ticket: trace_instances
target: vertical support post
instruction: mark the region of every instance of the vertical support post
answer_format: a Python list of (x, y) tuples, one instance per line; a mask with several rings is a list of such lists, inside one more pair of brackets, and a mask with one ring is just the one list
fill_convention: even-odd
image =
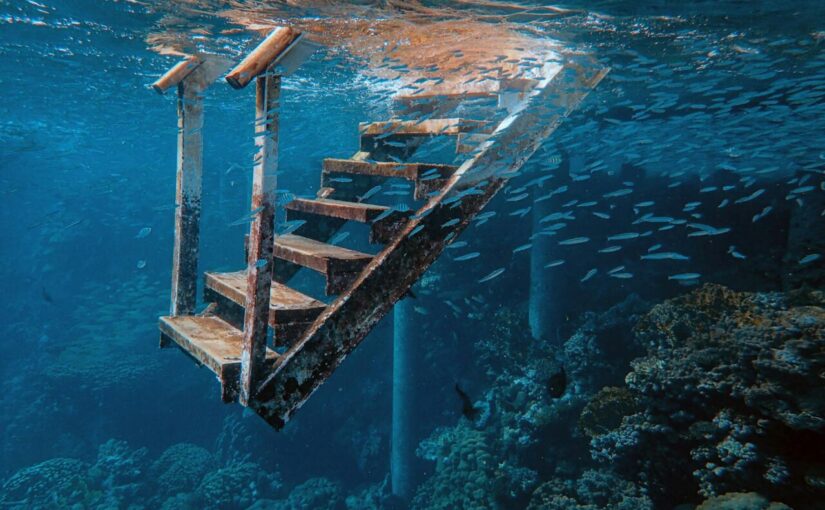
[(196, 305), (197, 271), (199, 247), (199, 225), (201, 208), (203, 139), (202, 135), (203, 119), (203, 85), (200, 74), (197, 70), (178, 83), (178, 101), (177, 106), (178, 122), (176, 194), (175, 233), (171, 291), (171, 308), (170, 312), (172, 316), (193, 314)]
[[(531, 335), (534, 339), (548, 341), (557, 345), (560, 341), (558, 333), (561, 324), (561, 311), (563, 299), (564, 271), (545, 267), (548, 262), (558, 257), (557, 243), (550, 237), (541, 232), (543, 226), (540, 222), (541, 218), (558, 209), (558, 202), (553, 197), (534, 202), (532, 213), (532, 245), (530, 255), (530, 268), (528, 314), (528, 319)], [(562, 160), (559, 169), (552, 170), (562, 177), (566, 182), (569, 178), (570, 165), (567, 153), (561, 151)], [(546, 190), (537, 188), (534, 192), (538, 195), (544, 194)]]
[(414, 357), (414, 341), (412, 337), (415, 333), (416, 327), (410, 297), (397, 301), (393, 311), (393, 358), (391, 460), (391, 493), (405, 501), (409, 501), (413, 490), (412, 476), (415, 446), (413, 439), (413, 424), (415, 420), (413, 409), (414, 370), (412, 365)]
[(241, 404), (248, 405), (254, 394), (263, 374), (266, 349), (270, 301), (270, 293), (273, 274), (274, 225), (276, 200), (275, 192), (278, 163), (278, 104), (280, 93), (280, 77), (268, 72), (256, 78), (256, 114), (255, 129), (257, 150), (252, 181), (252, 209), (256, 213), (250, 229), (247, 260), (247, 285), (245, 303), (244, 330), (239, 399)]

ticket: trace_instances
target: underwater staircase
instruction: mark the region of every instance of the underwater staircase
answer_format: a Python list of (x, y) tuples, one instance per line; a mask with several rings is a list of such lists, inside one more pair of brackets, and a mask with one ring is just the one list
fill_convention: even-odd
[[(177, 65), (153, 85), (160, 92), (178, 86), (178, 179), (171, 315), (160, 319), (161, 347), (177, 346), (218, 376), (223, 402), (237, 401), (253, 409), (272, 426), (280, 429), (411, 287), (565, 118), (608, 71), (571, 62), (553, 67), (506, 99), (501, 93), (498, 104), (509, 101), (508, 114), (497, 126), (481, 119), (437, 118), (361, 123), (359, 150), (349, 159), (324, 159), (317, 197), (295, 199), (285, 205), (286, 219), (306, 221), (293, 234), (274, 235), (275, 177), (277, 166), (277, 106), (283, 61), (301, 39), (301, 34), (290, 28), (278, 28), (225, 78), (237, 89), (256, 79), (256, 141), (259, 148), (253, 173), (252, 221), (247, 242), (247, 266), (233, 272), (206, 272), (204, 298), (210, 304), (202, 314), (195, 314), (200, 200), (202, 91), (229, 67), (226, 62), (191, 58)], [(413, 198), (423, 203), (416, 210), (404, 211), (367, 202), (370, 191), (389, 178), (410, 181)], [(417, 147), (436, 137), (456, 137), (456, 152), (469, 154), (460, 166), (411, 162)], [(375, 255), (329, 244), (330, 238), (349, 221), (368, 225), (369, 242), (383, 246)], [(301, 267), (322, 274), (327, 295), (337, 296), (328, 304), (287, 285)], [(433, 117), (439, 108), (429, 107)]]

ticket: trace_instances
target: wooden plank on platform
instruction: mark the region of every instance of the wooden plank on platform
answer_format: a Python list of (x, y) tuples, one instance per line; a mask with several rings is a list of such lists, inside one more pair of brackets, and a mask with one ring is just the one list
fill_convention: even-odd
[[(273, 281), (271, 286), (270, 301), (270, 325), (285, 324), (296, 322), (308, 322), (313, 320), (322, 312), (326, 305), (322, 302), (304, 294), (286, 285)], [(206, 272), (205, 277), (206, 287), (242, 307), (245, 305), (247, 278), (245, 270), (226, 273)]]
[(424, 121), (408, 120), (397, 120), (363, 123), (359, 125), (360, 136), (369, 137), (384, 135), (433, 136), (441, 135), (452, 136), (467, 132), (482, 132), (491, 130), (495, 127), (485, 121), (457, 118), (449, 118), (445, 119), (429, 119)]
[(372, 259), (372, 255), (334, 245), (329, 244), (292, 234), (286, 234), (278, 237), (275, 243), (275, 255), (279, 258), (309, 268), (327, 275), (339, 272), (350, 272), (359, 271)]
[(303, 199), (299, 198), (287, 203), (285, 207), (288, 211), (292, 211), (364, 223), (369, 222), (380, 215), (386, 213), (389, 207), (360, 202), (354, 202), (331, 199)]
[[(240, 373), (243, 333), (218, 317), (204, 316), (178, 316), (176, 317), (161, 317), (159, 326), (162, 334), (179, 346), (194, 359), (214, 372), (221, 383), (223, 400), (231, 402), (237, 394), (239, 373)], [(277, 357), (276, 352), (267, 349), (265, 363), (271, 365)]]

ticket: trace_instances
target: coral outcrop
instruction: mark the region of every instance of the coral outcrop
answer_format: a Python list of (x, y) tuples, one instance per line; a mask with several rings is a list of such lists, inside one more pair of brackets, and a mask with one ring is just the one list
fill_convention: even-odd
[(150, 476), (155, 482), (157, 495), (164, 497), (171, 497), (181, 493), (189, 493), (193, 492), (201, 480), (214, 466), (215, 462), (211, 453), (202, 447), (187, 443), (180, 443), (171, 446), (164, 451), (159, 458), (152, 463), (150, 470)]
[(419, 446), (418, 455), (425, 459), (435, 461), (435, 474), (422, 484), (417, 491), (411, 506), (415, 509), (427, 510), (465, 508), (486, 508), (490, 509), (503, 508), (491, 490), (494, 485), (499, 462), (492, 453), (494, 447), (481, 431), (475, 430), (466, 423), (461, 423), (456, 427), (439, 429)]
[(782, 503), (771, 502), (759, 494), (753, 493), (729, 493), (724, 495), (711, 498), (707, 500), (697, 507), (696, 510), (790, 510), (790, 507)]
[(243, 509), (251, 505), (258, 499), (270, 492), (274, 482), (279, 487), (279, 482), (271, 478), (256, 464), (249, 462), (237, 462), (208, 473), (201, 481), (194, 493), (201, 508), (211, 510), (228, 510)]
[(555, 479), (542, 483), (535, 491), (526, 510), (653, 510), (652, 502), (637, 486), (630, 482), (619, 478), (610, 471), (586, 470), (578, 480), (563, 479)]
[(54, 458), (20, 470), (12, 476), (4, 483), (0, 492), (0, 503), (5, 508), (35, 509), (70, 508), (74, 505), (87, 505), (93, 498), (92, 490), (89, 486), (86, 475), (89, 465), (76, 459), (60, 458)]
[(260, 501), (248, 510), (302, 510), (306, 509), (321, 510), (346, 510), (344, 493), (342, 488), (339, 484), (325, 478), (311, 478), (293, 489), (285, 499), (273, 501)]
[(601, 424), (606, 432), (594, 436), (591, 442), (593, 458), (613, 464), (648, 487), (652, 496), (662, 503), (711, 497), (732, 491), (753, 490), (797, 508), (813, 508), (809, 502), (825, 499), (825, 488), (817, 483), (823, 467), (821, 452), (825, 450), (825, 387), (821, 384), (825, 366), (825, 309), (820, 306), (790, 304), (787, 296), (780, 293), (739, 293), (717, 285), (708, 284), (692, 292), (656, 306), (636, 325), (636, 336), (648, 349), (647, 355), (632, 362), (632, 370), (626, 377), (627, 387), (640, 407), (638, 412), (626, 415), (617, 427), (612, 419)]

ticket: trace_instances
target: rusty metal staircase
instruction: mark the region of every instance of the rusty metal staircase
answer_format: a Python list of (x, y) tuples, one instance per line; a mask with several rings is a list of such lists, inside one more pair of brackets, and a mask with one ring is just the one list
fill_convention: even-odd
[[(572, 62), (545, 67), (545, 75), (520, 83), (520, 90), (499, 93), (499, 104), (507, 103), (509, 113), (495, 126), (489, 121), (452, 118), (436, 118), (365, 123), (360, 125), (360, 148), (351, 159), (324, 159), (320, 187), (315, 199), (295, 199), (285, 205), (287, 222), (305, 222), (293, 233), (276, 236), (274, 231), (278, 125), (277, 104), (280, 88), (279, 65), (301, 40), (301, 34), (289, 28), (278, 28), (225, 78), (236, 89), (256, 79), (256, 132), (259, 149), (253, 174), (252, 222), (247, 242), (247, 268), (231, 273), (206, 272), (204, 298), (210, 304), (206, 313), (194, 315), (200, 206), (202, 91), (228, 67), (227, 63), (194, 57), (177, 65), (154, 84), (159, 93), (177, 85), (179, 102), (178, 179), (172, 313), (160, 319), (161, 346), (176, 345), (218, 375), (223, 402), (238, 401), (254, 410), (275, 428), (280, 428), (406, 293), (448, 246), (600, 80), (607, 71)], [(440, 137), (456, 137), (456, 151), (469, 153), (461, 166), (408, 162), (421, 144)], [(367, 202), (370, 192), (388, 178), (410, 181), (414, 200), (421, 204), (411, 211)], [(376, 255), (368, 254), (327, 243), (348, 221), (368, 225), (369, 242), (384, 245)], [(329, 305), (286, 285), (301, 266), (324, 275), (327, 295), (338, 295)], [(436, 116), (439, 107), (431, 105), (429, 115)]]

